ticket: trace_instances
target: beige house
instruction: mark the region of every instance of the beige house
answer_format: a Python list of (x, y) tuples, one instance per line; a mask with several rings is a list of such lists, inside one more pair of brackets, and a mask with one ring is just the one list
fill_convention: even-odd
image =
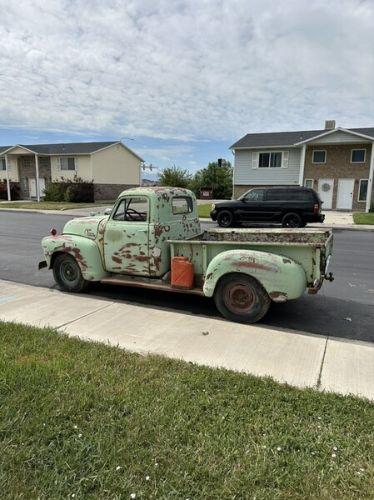
[(57, 182), (64, 178), (72, 179), (76, 177), (93, 182), (95, 200), (110, 200), (116, 198), (121, 191), (127, 188), (140, 185), (142, 158), (126, 146), (121, 141), (105, 142), (69, 143), (7, 146), (0, 147), (0, 180), (6, 179), (8, 190), (8, 199), (10, 195), (10, 187), (12, 183), (19, 185), (22, 199), (39, 199), (43, 197), (45, 187), (51, 182)]

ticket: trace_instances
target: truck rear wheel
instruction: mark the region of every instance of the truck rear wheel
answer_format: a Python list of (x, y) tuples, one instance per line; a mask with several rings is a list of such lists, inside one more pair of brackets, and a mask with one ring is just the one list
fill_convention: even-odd
[(75, 258), (68, 254), (59, 254), (56, 258), (53, 264), (53, 272), (54, 278), (56, 282), (62, 290), (70, 292), (79, 292), (83, 291), (86, 287), (88, 283), (83, 277), (79, 266)]
[(217, 285), (214, 296), (216, 306), (220, 313), (226, 318), (233, 321), (243, 323), (254, 323), (260, 320), (268, 311), (271, 301), (270, 297), (260, 283), (254, 278), (241, 273), (233, 273), (222, 277)]

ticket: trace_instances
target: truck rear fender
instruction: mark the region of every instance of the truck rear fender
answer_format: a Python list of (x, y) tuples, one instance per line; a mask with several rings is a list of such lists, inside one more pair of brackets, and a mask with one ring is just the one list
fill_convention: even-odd
[(48, 268), (52, 269), (54, 260), (59, 253), (67, 253), (73, 256), (76, 260), (81, 270), (84, 279), (91, 281), (99, 281), (109, 274), (104, 269), (99, 247), (95, 241), (85, 237), (73, 235), (62, 234), (57, 236), (49, 236), (42, 239), (42, 246), (45, 256)]
[(290, 258), (266, 252), (251, 250), (231, 250), (221, 253), (214, 257), (207, 268), (203, 289), (204, 295), (211, 298), (214, 294), (215, 288), (221, 277), (229, 273), (242, 273), (254, 277), (265, 289), (273, 301), (278, 302), (282, 302), (300, 297), (305, 291), (307, 283), (305, 271), (302, 266)]

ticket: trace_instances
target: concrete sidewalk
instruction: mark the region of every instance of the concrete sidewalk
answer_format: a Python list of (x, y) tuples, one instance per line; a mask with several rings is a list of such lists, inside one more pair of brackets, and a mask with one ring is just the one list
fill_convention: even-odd
[(109, 343), (135, 352), (157, 354), (214, 367), (223, 367), (260, 376), (269, 376), (278, 381), (298, 387), (307, 387), (346, 394), (353, 394), (374, 400), (374, 345), (367, 343), (341, 340), (318, 335), (272, 329), (259, 325), (252, 326), (233, 323), (223, 320), (189, 315), (176, 312), (129, 304), (84, 295), (68, 294), (55, 290), (8, 282), (0, 280), (0, 320), (20, 322), (40, 327), (51, 326), (79, 338)]

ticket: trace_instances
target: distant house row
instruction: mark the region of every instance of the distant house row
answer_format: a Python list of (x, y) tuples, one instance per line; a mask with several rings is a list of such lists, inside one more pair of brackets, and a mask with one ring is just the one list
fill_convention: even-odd
[(335, 126), (335, 120), (325, 122), (325, 128), (320, 130), (268, 133), (249, 133), (233, 144), (231, 148), (235, 155), (234, 170), (234, 196), (237, 197), (252, 187), (281, 185), (286, 186), (298, 185), (310, 187), (316, 190), (323, 202), (323, 209), (352, 210), (368, 211), (374, 202), (373, 183), (374, 157), (374, 128), (358, 128), (346, 129)]
[(35, 198), (42, 197), (47, 184), (53, 181), (57, 182), (63, 178), (71, 179), (76, 176), (86, 181), (94, 181), (94, 195), (96, 200), (106, 200), (115, 199), (122, 190), (140, 184), (142, 158), (119, 141), (105, 142), (69, 143), (49, 144), (5, 146), (0, 147), (0, 180), (8, 178), (9, 182), (19, 184), (22, 199)]

